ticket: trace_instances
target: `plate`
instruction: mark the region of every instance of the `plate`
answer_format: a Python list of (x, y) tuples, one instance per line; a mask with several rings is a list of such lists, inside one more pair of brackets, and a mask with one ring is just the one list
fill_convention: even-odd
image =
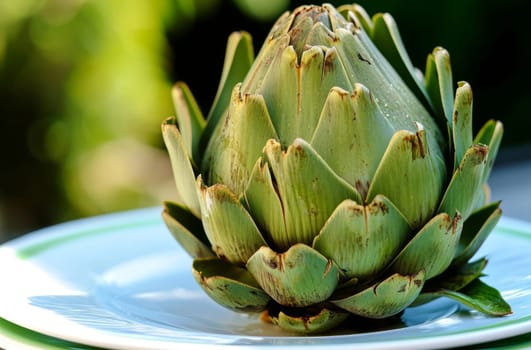
[(251, 316), (226, 310), (209, 299), (195, 282), (191, 274), (191, 260), (167, 230), (160, 217), (162, 208), (156, 207), (100, 216), (64, 223), (34, 232), (0, 246), (0, 317), (12, 324), (49, 336), (86, 345), (115, 349), (145, 349), (162, 350), (180, 348), (217, 349), (235, 346), (239, 349), (288, 346), (292, 349), (305, 349), (325, 346), (329, 349), (346, 349), (355, 344), (357, 349), (426, 349), (458, 347), (531, 333), (531, 224), (503, 217), (477, 255), (489, 258), (484, 281), (497, 288), (511, 305), (513, 314), (503, 317), (489, 317), (442, 298), (421, 306), (407, 309), (398, 321), (391, 324), (381, 324), (378, 330), (348, 329), (324, 336), (298, 336), (284, 332)]
[(44, 335), (19, 326), (0, 318), (0, 349), (33, 350), (63, 350), (68, 349), (75, 350), (98, 350), (98, 348), (86, 346), (78, 343), (71, 342), (61, 339)]

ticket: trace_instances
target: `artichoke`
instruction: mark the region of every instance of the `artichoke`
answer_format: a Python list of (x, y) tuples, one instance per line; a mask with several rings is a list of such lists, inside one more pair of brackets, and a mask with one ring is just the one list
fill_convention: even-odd
[(504, 130), (500, 121), (490, 120), (472, 137), (472, 87), (464, 81), (457, 83), (455, 94), (448, 51), (438, 46), (429, 54), (424, 74), (411, 64), (392, 16), (380, 13), (371, 18), (359, 4), (336, 7), (327, 4), (302, 6), (278, 18), (255, 59), (250, 35), (244, 31), (230, 35), (218, 92), (206, 120), (186, 84), (178, 81), (172, 92), (177, 116), (162, 121), (162, 133), (172, 166), (179, 199), (165, 202), (162, 216), (167, 228), (193, 258), (192, 275), (214, 301), (237, 312), (262, 312), (262, 318), (286, 330), (301, 333), (323, 333), (335, 327), (352, 315), (352, 319), (386, 319), (400, 314), (405, 308), (446, 296), (489, 315), (504, 315), (512, 312), (497, 290), (478, 280), (488, 260), (484, 258), (469, 262), (501, 217), (500, 202), (489, 202), (487, 182)]

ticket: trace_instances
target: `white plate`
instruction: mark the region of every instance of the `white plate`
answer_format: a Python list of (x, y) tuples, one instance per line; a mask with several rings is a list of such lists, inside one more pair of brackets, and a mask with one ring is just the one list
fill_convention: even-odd
[(0, 317), (20, 326), (48, 335), (83, 344), (115, 349), (142, 349), (225, 348), (237, 345), (237, 349), (289, 346), (292, 350), (325, 346), (329, 349), (346, 349), (355, 344), (356, 349), (428, 349), (453, 347), (480, 343), (531, 332), (531, 224), (504, 217), (481, 249), (477, 256), (487, 256), (489, 260), (484, 281), (500, 290), (513, 309), (513, 314), (505, 317), (488, 317), (462, 307), (447, 299), (442, 298), (420, 307), (407, 309), (401, 318), (401, 323), (370, 332), (352, 330), (325, 336), (297, 336), (285, 333), (255, 317), (235, 313), (219, 306), (208, 298), (196, 284), (191, 274), (191, 259), (168, 232), (160, 217), (161, 208), (157, 207), (113, 214), (75, 221), (40, 230), (0, 246)]

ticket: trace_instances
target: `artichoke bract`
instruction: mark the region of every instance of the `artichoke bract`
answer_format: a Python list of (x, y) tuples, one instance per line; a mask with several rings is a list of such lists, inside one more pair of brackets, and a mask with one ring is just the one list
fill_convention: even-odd
[(177, 116), (163, 120), (162, 133), (171, 161), (179, 199), (165, 202), (162, 216), (169, 230), (193, 259), (192, 274), (211, 299), (236, 312), (262, 312), (262, 318), (289, 331), (300, 333), (323, 333), (337, 326), (352, 315), (380, 320), (397, 315), (409, 306), (422, 304), (439, 297), (448, 297), (489, 315), (504, 315), (512, 312), (497, 290), (480, 281), (487, 260), (481, 257), (469, 262), (501, 217), (500, 202), (489, 202), (487, 181), (504, 131), (500, 121), (490, 120), (473, 137), (471, 85), (463, 81), (454, 85), (448, 51), (438, 46), (429, 54), (424, 74), (412, 65), (392, 16), (380, 13), (371, 18), (358, 4), (335, 7), (327, 4), (302, 6), (278, 18), (255, 59), (250, 34), (238, 31), (229, 37), (221, 80), (215, 99), (206, 119), (185, 83), (177, 83), (172, 92)]

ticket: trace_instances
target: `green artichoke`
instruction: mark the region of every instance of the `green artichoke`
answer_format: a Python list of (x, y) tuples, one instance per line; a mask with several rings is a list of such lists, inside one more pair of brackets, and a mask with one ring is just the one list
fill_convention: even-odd
[(213, 106), (205, 120), (186, 84), (178, 82), (172, 92), (177, 115), (163, 121), (162, 132), (171, 161), (179, 197), (176, 202), (164, 202), (163, 220), (178, 242), (193, 258), (193, 275), (207, 294), (218, 303), (237, 312), (262, 312), (262, 318), (292, 332), (312, 333), (329, 331), (352, 315), (381, 320), (398, 314), (408, 306), (421, 304), (444, 295), (489, 315), (504, 315), (512, 312), (497, 290), (479, 280), (487, 261), (483, 258), (469, 262), (502, 215), (499, 202), (489, 203), (487, 180), (502, 138), (503, 124), (492, 119), (472, 138), (472, 92), (469, 83), (458, 82), (455, 94), (448, 51), (438, 47), (428, 56), (425, 74), (412, 66), (392, 16), (378, 13), (372, 18), (357, 4), (334, 8), (331, 4), (300, 6), (278, 18), (255, 60), (250, 34), (243, 32), (234, 33), (229, 37), (221, 81)]

